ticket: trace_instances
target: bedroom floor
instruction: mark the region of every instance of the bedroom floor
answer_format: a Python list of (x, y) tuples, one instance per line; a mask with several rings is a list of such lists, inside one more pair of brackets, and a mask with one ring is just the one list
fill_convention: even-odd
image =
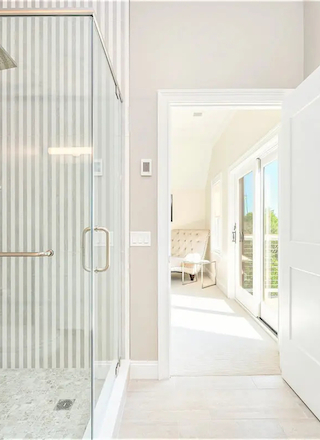
[(171, 375), (178, 376), (253, 375), (280, 375), (278, 345), (236, 301), (228, 299), (216, 286), (202, 289), (199, 282), (186, 285), (182, 285), (180, 276), (173, 276), (172, 280), (171, 341)]

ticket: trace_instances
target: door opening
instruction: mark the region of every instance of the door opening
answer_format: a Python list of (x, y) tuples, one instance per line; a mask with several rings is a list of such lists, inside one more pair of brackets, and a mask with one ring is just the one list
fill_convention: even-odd
[[(228, 225), (229, 211), (228, 207), (229, 189), (228, 184), (229, 170), (235, 160), (239, 161), (271, 130), (273, 135), (280, 118), (280, 109), (243, 109), (225, 106), (221, 108), (206, 106), (177, 106), (172, 109), (170, 122), (171, 130), (171, 181), (168, 197), (170, 201), (170, 216), (167, 220), (170, 228), (171, 326), (170, 376), (198, 376), (280, 374), (278, 344), (234, 301), (234, 297), (240, 301), (256, 316), (260, 316), (263, 282), (261, 278), (264, 272), (262, 262), (264, 246), (259, 237), (263, 237), (264, 220), (260, 212), (264, 204), (259, 195), (266, 186), (262, 178), (267, 179), (265, 169), (268, 164), (267, 159), (261, 169), (262, 154), (238, 166), (234, 176), (236, 187), (236, 216), (233, 220), (239, 233), (235, 240), (236, 254), (236, 291), (232, 298), (228, 298), (227, 286), (229, 241)], [(255, 343), (257, 339), (261, 341), (258, 347)]]

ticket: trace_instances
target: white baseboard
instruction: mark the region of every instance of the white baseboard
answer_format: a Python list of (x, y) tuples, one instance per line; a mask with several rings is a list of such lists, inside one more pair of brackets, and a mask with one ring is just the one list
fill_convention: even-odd
[(136, 379), (157, 380), (158, 378), (158, 362), (156, 361), (131, 361), (130, 370), (130, 379)]
[[(216, 279), (216, 286), (223, 292), (227, 297), (227, 289), (225, 284), (221, 283), (221, 282), (218, 276)], [(214, 281), (215, 277), (214, 273), (211, 272), (208, 267), (205, 270), (207, 274), (208, 274), (212, 281), (213, 279)]]
[(223, 293), (228, 297), (228, 294), (226, 285), (222, 283), (219, 279), (218, 277), (217, 279), (217, 286), (221, 291)]
[(208, 268), (210, 267), (205, 267), (204, 271), (209, 277), (213, 282), (215, 280), (215, 276), (213, 272)]

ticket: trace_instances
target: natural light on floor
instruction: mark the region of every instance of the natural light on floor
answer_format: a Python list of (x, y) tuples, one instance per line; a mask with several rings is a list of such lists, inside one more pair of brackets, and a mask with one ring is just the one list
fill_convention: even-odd
[(259, 334), (244, 317), (234, 315), (234, 313), (224, 300), (209, 298), (189, 297), (181, 295), (172, 295), (172, 308), (171, 321), (173, 327), (178, 327), (213, 333), (252, 339), (259, 340), (263, 340)]
[(224, 299), (205, 297), (181, 295), (171, 294), (171, 305), (174, 307), (180, 307), (188, 309), (199, 310), (205, 310), (219, 312), (234, 314), (232, 308), (226, 303)]

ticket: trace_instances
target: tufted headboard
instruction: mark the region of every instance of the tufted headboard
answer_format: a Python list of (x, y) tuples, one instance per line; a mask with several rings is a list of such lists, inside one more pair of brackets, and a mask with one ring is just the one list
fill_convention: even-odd
[(173, 229), (171, 232), (171, 256), (174, 257), (185, 258), (189, 254), (199, 254), (201, 259), (204, 259), (208, 242), (209, 234), (209, 230), (197, 229), (198, 230), (186, 229)]

